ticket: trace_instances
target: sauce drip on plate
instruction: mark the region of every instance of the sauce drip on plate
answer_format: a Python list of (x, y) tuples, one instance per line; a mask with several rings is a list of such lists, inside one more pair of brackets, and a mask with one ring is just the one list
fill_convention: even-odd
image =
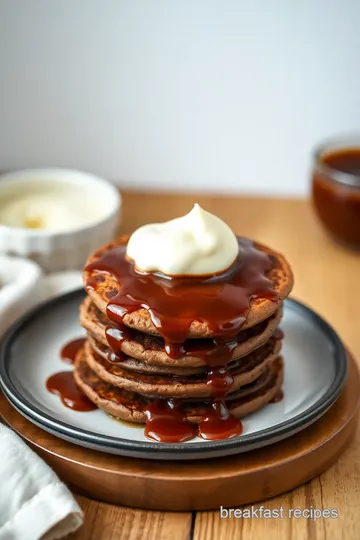
[(78, 338), (72, 340), (64, 345), (61, 350), (60, 355), (61, 359), (66, 363), (70, 364), (74, 364), (75, 358), (78, 352), (83, 346), (85, 342), (85, 338)]
[[(46, 387), (48, 391), (60, 397), (61, 402), (68, 408), (78, 411), (91, 411), (97, 408), (87, 397), (83, 392), (76, 384), (73, 373), (73, 371), (62, 371), (54, 374), (49, 377), (46, 382)], [(76, 338), (65, 344), (60, 351), (60, 356), (63, 361), (68, 364), (73, 364), (78, 351), (82, 348), (85, 342), (85, 338)]]
[(54, 374), (47, 379), (46, 383), (46, 387), (48, 391), (60, 397), (62, 403), (69, 408), (78, 411), (91, 411), (97, 408), (95, 404), (93, 404), (76, 384), (72, 371), (63, 371)]

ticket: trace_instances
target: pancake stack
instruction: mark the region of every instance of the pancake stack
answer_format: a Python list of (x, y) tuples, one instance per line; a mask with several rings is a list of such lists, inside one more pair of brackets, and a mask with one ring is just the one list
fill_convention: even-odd
[[(91, 401), (113, 418), (139, 424), (146, 424), (145, 432), (148, 437), (162, 442), (178, 442), (190, 439), (197, 435), (206, 439), (219, 439), (239, 435), (241, 431), (241, 418), (280, 398), (284, 368), (281, 350), (283, 336), (279, 326), (282, 315), (282, 303), (292, 289), (293, 279), (291, 270), (284, 257), (264, 246), (239, 238), (239, 262), (222, 275), (193, 279), (169, 279), (165, 276), (139, 273), (126, 257), (126, 236), (90, 256), (84, 271), (84, 283), (88, 295), (80, 309), (80, 321), (87, 333), (86, 343), (77, 355), (74, 373), (76, 382)], [(233, 302), (239, 307), (238, 313), (234, 307)]]

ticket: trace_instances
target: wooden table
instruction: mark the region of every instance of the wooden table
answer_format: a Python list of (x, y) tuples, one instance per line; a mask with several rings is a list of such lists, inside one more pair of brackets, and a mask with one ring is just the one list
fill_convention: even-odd
[[(167, 220), (184, 214), (191, 209), (193, 203), (198, 202), (206, 209), (222, 218), (238, 233), (266, 243), (285, 254), (292, 265), (295, 276), (294, 297), (303, 301), (311, 306), (333, 325), (355, 356), (360, 360), (360, 254), (352, 253), (336, 245), (329, 240), (319, 225), (308, 202), (299, 200), (183, 195), (164, 195), (124, 192), (122, 232), (130, 232), (144, 223)], [(282, 496), (264, 502), (265, 507), (271, 509), (283, 507), (285, 511), (290, 508), (338, 508), (339, 519), (320, 519), (315, 522), (309, 519), (220, 519), (219, 512), (171, 513), (138, 510), (106, 504), (76, 496), (85, 514), (85, 524), (79, 531), (68, 538), (79, 540), (192, 540), (229, 540), (235, 539), (258, 540), (263, 538), (267, 540), (324, 540), (344, 538), (350, 540), (359, 538), (358, 520), (360, 501), (360, 432), (358, 429), (356, 439), (335, 465), (325, 473), (308, 484)]]

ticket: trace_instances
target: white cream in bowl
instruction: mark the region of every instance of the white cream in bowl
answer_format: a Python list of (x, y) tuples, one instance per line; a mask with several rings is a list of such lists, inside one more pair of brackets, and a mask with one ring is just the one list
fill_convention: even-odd
[(4, 193), (0, 193), (0, 225), (19, 228), (40, 229), (55, 231), (66, 231), (79, 228), (87, 225), (102, 218), (108, 209), (103, 207), (106, 201), (102, 201), (100, 196), (99, 204), (92, 196), (85, 195), (82, 187), (60, 182), (56, 183), (51, 181), (47, 184), (35, 181), (24, 186), (20, 183), (9, 187)]
[(15, 254), (35, 260), (48, 272), (76, 269), (81, 268), (89, 254), (103, 244), (112, 240), (120, 217), (121, 197), (115, 186), (100, 178), (84, 172), (60, 169), (38, 169), (14, 172), (0, 177), (0, 253)]

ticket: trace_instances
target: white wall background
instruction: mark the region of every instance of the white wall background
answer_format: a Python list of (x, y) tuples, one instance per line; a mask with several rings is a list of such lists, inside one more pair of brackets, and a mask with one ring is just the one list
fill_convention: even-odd
[(339, 132), (360, 130), (360, 0), (354, 0), (116, 0), (0, 0), (0, 169), (28, 166), (53, 165), (83, 168), (116, 180), (122, 185), (138, 187), (294, 194), (305, 194), (308, 189), (308, 171), (311, 150), (318, 141)]

